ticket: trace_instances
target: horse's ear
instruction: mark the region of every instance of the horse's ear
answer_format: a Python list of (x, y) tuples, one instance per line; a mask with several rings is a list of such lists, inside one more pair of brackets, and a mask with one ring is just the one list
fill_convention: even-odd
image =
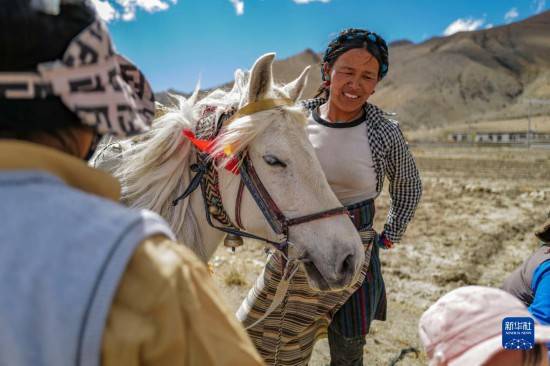
[(260, 57), (253, 66), (250, 75), (250, 79), (248, 93), (248, 104), (262, 99), (271, 91), (273, 82), (272, 69), (272, 64), (275, 57), (275, 53), (269, 53)]
[(311, 67), (307, 66), (302, 72), (298, 78), (290, 83), (284, 86), (284, 90), (288, 95), (290, 99), (296, 102), (300, 97), (304, 89), (308, 79), (308, 77)]

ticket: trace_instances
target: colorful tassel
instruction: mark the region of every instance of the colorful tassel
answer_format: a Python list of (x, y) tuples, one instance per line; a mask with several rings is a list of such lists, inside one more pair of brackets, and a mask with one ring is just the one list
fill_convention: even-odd
[[(193, 132), (187, 128), (182, 131), (183, 136), (187, 138), (198, 150), (204, 153), (211, 155), (214, 149), (215, 145), (215, 140), (205, 140), (197, 138)], [(228, 157), (232, 157), (225, 166), (225, 169), (236, 175), (240, 174), (239, 173), (238, 166), (239, 160), (237, 156), (233, 156), (233, 147), (230, 145), (224, 148), (224, 152), (222, 154), (218, 154), (218, 156), (214, 156), (214, 159), (219, 160)]]

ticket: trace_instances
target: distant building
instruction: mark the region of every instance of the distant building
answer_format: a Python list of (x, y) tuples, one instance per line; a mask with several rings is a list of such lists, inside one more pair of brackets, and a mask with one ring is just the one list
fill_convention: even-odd
[(453, 142), (468, 142), (470, 141), (469, 136), (471, 134), (466, 133), (462, 133), (458, 132), (460, 133), (453, 133), (450, 135), (449, 136), (449, 140)]
[[(458, 143), (463, 142), (488, 143), (500, 143), (505, 144), (526, 143), (529, 141), (527, 132), (473, 132), (469, 133), (461, 132), (455, 132), (448, 136), (449, 141)], [(530, 132), (530, 143), (550, 143), (550, 133), (544, 133)]]

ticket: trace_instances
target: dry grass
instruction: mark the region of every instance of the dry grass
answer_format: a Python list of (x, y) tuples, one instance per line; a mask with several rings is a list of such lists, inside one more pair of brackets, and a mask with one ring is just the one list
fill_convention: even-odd
[(247, 282), (241, 273), (234, 269), (233, 269), (228, 273), (227, 273), (224, 279), (224, 283), (228, 286), (233, 286), (242, 287), (247, 286)]
[[(417, 333), (418, 320), (423, 311), (443, 294), (455, 288), (469, 284), (475, 284), (499, 287), (504, 279), (538, 245), (532, 230), (545, 219), (550, 205), (550, 151), (503, 148), (413, 148), (423, 178), (424, 194), (415, 217), (402, 241), (392, 250), (383, 252), (381, 258), (389, 302), (386, 322), (373, 322), (365, 351), (365, 364), (386, 366), (406, 348), (422, 349)], [(234, 255), (221, 248), (216, 254), (220, 263), (213, 276), (232, 308), (236, 309), (250, 288), (241, 281), (252, 283), (261, 270), (261, 263), (266, 259), (260, 244), (248, 242)], [(329, 364), (328, 343), (324, 340), (316, 344), (310, 366), (324, 366)], [(385, 192), (377, 201), (376, 229), (382, 227), (388, 207), (389, 195)], [(427, 365), (426, 354), (422, 352), (417, 358), (413, 352), (408, 354), (397, 364), (405, 366)]]

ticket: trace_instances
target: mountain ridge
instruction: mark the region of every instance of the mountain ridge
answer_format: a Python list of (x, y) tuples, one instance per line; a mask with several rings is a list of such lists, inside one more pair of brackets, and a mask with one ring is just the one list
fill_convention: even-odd
[[(398, 118), (406, 129), (419, 128), (432, 128), (464, 123), (475, 123), (479, 121), (520, 118), (527, 114), (527, 104), (525, 100), (529, 98), (550, 99), (550, 10), (518, 22), (478, 31), (460, 32), (444, 37), (435, 37), (418, 44), (405, 40), (394, 41), (389, 45), (390, 70), (387, 77), (380, 82), (370, 101), (386, 110), (398, 113)], [(273, 66), (275, 82), (286, 83), (296, 78), (307, 65), (313, 66), (303, 97), (313, 97), (321, 82), (320, 71), (321, 55), (310, 49), (285, 59), (275, 61)], [(550, 107), (539, 109), (537, 113), (550, 113)], [(231, 87), (232, 81), (219, 86), (226, 89)], [(161, 102), (165, 96), (161, 94)]]

